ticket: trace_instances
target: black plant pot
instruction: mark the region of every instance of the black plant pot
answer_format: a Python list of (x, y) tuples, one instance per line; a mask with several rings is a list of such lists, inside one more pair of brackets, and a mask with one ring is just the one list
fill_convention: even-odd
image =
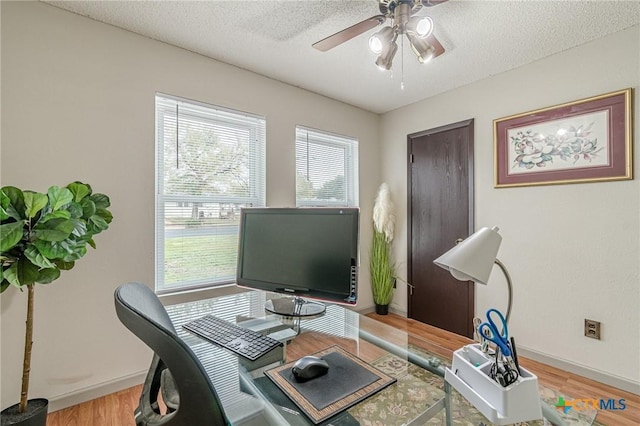
[(27, 407), (24, 413), (18, 413), (19, 404), (16, 404), (7, 408), (0, 413), (0, 426), (46, 426), (46, 422), (48, 409), (48, 400), (40, 398), (38, 399), (33, 399), (28, 401)]
[(389, 306), (388, 304), (381, 305), (376, 303), (375, 306), (375, 310), (376, 314), (383, 315), (387, 315)]

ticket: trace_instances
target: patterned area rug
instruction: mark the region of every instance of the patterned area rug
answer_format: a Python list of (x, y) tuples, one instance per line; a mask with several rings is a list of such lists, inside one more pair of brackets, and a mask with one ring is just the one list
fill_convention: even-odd
[[(347, 411), (358, 420), (362, 426), (398, 426), (405, 425), (414, 419), (424, 411), (424, 407), (432, 405), (444, 397), (444, 379), (407, 361), (392, 354), (388, 354), (371, 363), (377, 368), (398, 380), (395, 385), (384, 390), (360, 404)], [(487, 426), (492, 424), (459, 393), (452, 388), (451, 402), (452, 424), (463, 426)], [(572, 411), (566, 414), (559, 412), (560, 417), (570, 426), (585, 426), (589, 425), (604, 426), (597, 422), (593, 422), (596, 412), (585, 413)], [(552, 390), (540, 386), (541, 398), (553, 407), (559, 396)], [(437, 415), (424, 424), (428, 425), (445, 425), (445, 410), (441, 410)], [(427, 359), (436, 359), (443, 365), (450, 366), (449, 360), (427, 353), (416, 348), (411, 350), (422, 354)], [(551, 425), (541, 420), (516, 424), (520, 426), (534, 426)]]

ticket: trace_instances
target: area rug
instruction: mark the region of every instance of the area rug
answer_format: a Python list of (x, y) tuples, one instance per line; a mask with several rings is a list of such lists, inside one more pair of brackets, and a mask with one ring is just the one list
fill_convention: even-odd
[[(347, 410), (363, 426), (398, 426), (405, 425), (422, 413), (425, 407), (431, 406), (445, 396), (443, 378), (392, 354), (388, 354), (371, 363), (381, 371), (397, 379), (395, 385), (385, 389), (358, 405)], [(462, 426), (488, 426), (492, 424), (460, 394), (452, 388), (451, 398), (452, 424)], [(566, 413), (557, 412), (568, 426), (605, 426), (593, 420), (595, 412), (584, 413), (575, 411)], [(426, 359), (434, 361), (446, 366), (450, 366), (450, 360), (424, 351), (416, 347), (411, 347), (410, 350), (421, 355)], [(554, 407), (559, 395), (551, 389), (540, 387), (541, 399)], [(445, 425), (445, 413), (442, 409), (437, 415), (428, 421), (426, 425)], [(541, 426), (546, 425), (543, 420), (516, 424), (519, 426)]]

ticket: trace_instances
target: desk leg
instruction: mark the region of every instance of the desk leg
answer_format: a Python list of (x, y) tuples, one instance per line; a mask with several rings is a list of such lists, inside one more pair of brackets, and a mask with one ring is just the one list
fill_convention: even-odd
[(444, 383), (445, 397), (444, 395), (445, 412), (446, 426), (451, 426), (452, 424), (451, 411), (451, 387), (449, 383), (445, 380)]

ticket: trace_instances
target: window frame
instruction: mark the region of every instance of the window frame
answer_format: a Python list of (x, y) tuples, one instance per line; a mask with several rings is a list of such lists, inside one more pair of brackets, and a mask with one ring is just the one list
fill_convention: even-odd
[[(167, 230), (165, 226), (166, 214), (165, 202), (186, 203), (244, 204), (259, 207), (265, 206), (266, 194), (266, 118), (262, 116), (163, 93), (156, 92), (154, 97), (155, 117), (155, 206), (155, 292), (160, 295), (186, 292), (195, 290), (219, 287), (235, 283), (235, 275), (222, 277), (217, 280), (210, 278), (190, 280), (167, 286), (165, 282), (165, 245), (167, 237)], [(182, 195), (166, 194), (164, 180), (165, 176), (164, 153), (165, 142), (164, 135), (164, 121), (169, 115), (161, 103), (166, 101), (209, 109), (212, 113), (221, 112), (222, 116), (212, 117), (198, 111), (186, 113), (189, 118), (249, 131), (250, 148), (248, 153), (249, 157), (249, 196), (211, 195), (196, 195), (186, 194)], [(172, 234), (180, 236), (180, 230), (170, 230)], [(179, 112), (175, 111), (173, 120), (179, 120)], [(229, 117), (228, 114), (236, 114), (238, 118)], [(185, 239), (189, 232), (185, 227)], [(248, 124), (251, 120), (255, 121), (253, 125)]]
[[(300, 125), (296, 125), (295, 132), (295, 172), (296, 186), (295, 201), (297, 207), (359, 207), (359, 182), (358, 159), (358, 146), (359, 142), (356, 138), (316, 129)], [(299, 132), (306, 132), (308, 143), (342, 149), (344, 153), (344, 171), (346, 190), (346, 202), (316, 198), (312, 200), (302, 200), (298, 199), (297, 187), (298, 171), (298, 152)], [(307, 165), (310, 159), (307, 156)]]

